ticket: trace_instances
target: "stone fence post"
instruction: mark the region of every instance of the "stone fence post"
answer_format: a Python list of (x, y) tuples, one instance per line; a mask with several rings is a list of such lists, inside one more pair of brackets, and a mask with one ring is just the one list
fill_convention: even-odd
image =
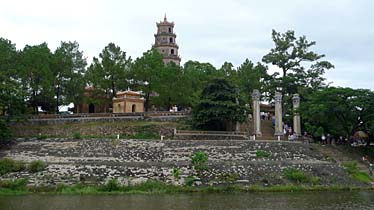
[(275, 131), (274, 135), (277, 136), (283, 136), (284, 134), (283, 129), (282, 112), (282, 96), (280, 92), (275, 92)]
[(260, 94), (259, 90), (255, 89), (252, 94), (253, 108), (253, 131), (255, 136), (262, 136), (261, 128), (260, 109)]
[(293, 98), (293, 107), (294, 111), (293, 118), (293, 130), (296, 134), (297, 136), (301, 136), (301, 129), (300, 114), (299, 114), (297, 109), (299, 108), (300, 104), (300, 99), (299, 94), (294, 94), (292, 100)]

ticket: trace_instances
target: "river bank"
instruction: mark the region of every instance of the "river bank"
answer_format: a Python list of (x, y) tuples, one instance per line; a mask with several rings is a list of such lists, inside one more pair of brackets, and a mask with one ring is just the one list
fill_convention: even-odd
[(60, 185), (54, 187), (48, 186), (39, 187), (31, 186), (26, 186), (26, 182), (19, 182), (15, 181), (7, 186), (3, 185), (0, 189), (0, 195), (16, 195), (39, 194), (66, 195), (95, 195), (104, 194), (102, 195), (111, 194), (115, 195), (118, 194), (169, 194), (192, 193), (232, 193), (255, 192), (311, 192), (318, 191), (322, 192), (327, 191), (333, 192), (340, 191), (374, 191), (373, 187), (341, 186), (326, 186), (318, 185), (312, 186), (296, 185), (288, 185), (266, 186), (252, 185), (248, 186), (238, 185), (212, 186), (203, 186), (199, 187), (187, 186), (178, 186), (166, 184), (158, 181), (149, 181), (133, 186), (124, 186), (115, 181), (113, 182), (109, 182), (104, 185), (98, 185), (92, 186), (79, 184), (70, 186)]

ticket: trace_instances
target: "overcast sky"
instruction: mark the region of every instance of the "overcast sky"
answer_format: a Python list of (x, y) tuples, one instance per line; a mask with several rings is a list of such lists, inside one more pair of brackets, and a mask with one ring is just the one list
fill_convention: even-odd
[(62, 1), (42, 0), (0, 0), (0, 37), (6, 38), (17, 44), (17, 48), (21, 49), (27, 44), (32, 45), (47, 42), (53, 52), (61, 41), (78, 41), (87, 58), (90, 63), (93, 56), (97, 56), (109, 42), (113, 42), (134, 59), (152, 47), (156, 30), (156, 22), (162, 20), (165, 13), (170, 21), (175, 21), (175, 30), (183, 63), (189, 60), (211, 63), (218, 68), (226, 61), (232, 62), (236, 66), (240, 65), (247, 57), (254, 62), (261, 61), (262, 56), (269, 52), (273, 45), (271, 34), (272, 29), (283, 32), (287, 30), (294, 30), (297, 36), (305, 35), (308, 40), (318, 42), (312, 49), (318, 53), (327, 55), (325, 59), (335, 64), (335, 69), (328, 71), (325, 77), (336, 86), (347, 86), (357, 88), (374, 88), (374, 1), (370, 0), (257, 0), (234, 0), (226, 1), (214, 0), (210, 1), (194, 0), (179, 1), (175, 0), (135, 0), (131, 1), (101, 0), (66, 0)]

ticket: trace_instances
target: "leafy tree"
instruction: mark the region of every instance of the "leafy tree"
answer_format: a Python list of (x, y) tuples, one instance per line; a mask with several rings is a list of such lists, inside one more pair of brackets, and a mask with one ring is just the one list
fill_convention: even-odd
[(177, 65), (173, 62), (171, 62), (166, 65), (160, 71), (160, 77), (157, 81), (155, 85), (155, 90), (159, 96), (154, 98), (154, 104), (155, 104), (168, 110), (174, 105), (178, 105), (180, 107), (187, 107), (190, 103), (191, 90), (189, 87), (189, 82), (186, 78), (186, 76), (183, 71), (181, 67)]
[(11, 42), (10, 40), (6, 39), (0, 37), (0, 72), (4, 75), (8, 76), (9, 77), (13, 77), (16, 73), (15, 69), (17, 64), (18, 57), (18, 53), (16, 49), (16, 45)]
[(191, 96), (190, 101), (190, 105), (194, 105), (199, 102), (199, 97), (202, 91), (207, 84), (209, 80), (213, 79), (213, 78), (221, 76), (223, 77), (224, 76), (223, 71), (220, 71), (215, 68), (212, 64), (208, 63), (201, 63), (197, 61), (190, 61), (192, 60), (185, 62), (183, 69), (185, 77), (188, 82), (186, 85), (188, 85), (186, 89), (188, 88), (191, 91), (190, 96)]
[(41, 43), (43, 44), (32, 46), (26, 45), (23, 50), (20, 54), (20, 59), (19, 72), (22, 82), (22, 86), (27, 93), (27, 100), (33, 109), (33, 113), (38, 113), (38, 106), (41, 106), (42, 109), (48, 112), (53, 112), (55, 107), (54, 98), (54, 90), (53, 86), (54, 82), (54, 77), (53, 73), (51, 69), (52, 61), (52, 54), (46, 43)]
[(0, 37), (0, 116), (0, 140), (5, 140), (10, 139), (12, 135), (11, 131), (9, 127), (9, 121), (16, 116), (22, 115), (25, 111), (24, 93), (21, 86), (19, 79), (17, 77), (17, 71), (16, 71), (18, 59), (18, 53), (15, 45), (9, 40)]
[(327, 132), (333, 135), (351, 136), (358, 130), (369, 130), (372, 125), (374, 121), (373, 110), (374, 112), (374, 93), (369, 90), (361, 89), (341, 88), (332, 87), (328, 88), (324, 88), (309, 95), (301, 105), (300, 110), (308, 132), (313, 133)]
[[(270, 50), (270, 52), (263, 57), (262, 61), (266, 63), (278, 66), (282, 70), (281, 75), (272, 81), (275, 83), (270, 86), (276, 89), (270, 91), (273, 94), (279, 87), (283, 97), (283, 101), (290, 102), (292, 94), (297, 93), (312, 92), (309, 90), (316, 90), (326, 85), (324, 83), (325, 79), (323, 75), (325, 71), (334, 67), (330, 62), (321, 60), (325, 55), (320, 55), (310, 50), (310, 48), (316, 44), (316, 42), (307, 40), (305, 36), (296, 37), (294, 31), (286, 31), (285, 33), (281, 33), (274, 30), (272, 32), (272, 37), (275, 47)], [(283, 109), (285, 112), (289, 109)], [(287, 104), (291, 106), (291, 103)]]
[(165, 67), (162, 59), (163, 57), (161, 53), (159, 53), (157, 49), (153, 49), (146, 52), (140, 57), (136, 59), (133, 67), (131, 73), (132, 79), (133, 77), (132, 86), (135, 89), (140, 89), (143, 93), (145, 97), (145, 112), (149, 109), (151, 104), (150, 100), (152, 94), (156, 95), (156, 91), (157, 87), (160, 87), (160, 81), (161, 73)]
[(254, 89), (258, 89), (262, 91), (260, 92), (265, 92), (267, 83), (272, 79), (270, 75), (267, 74), (267, 67), (259, 63), (255, 66), (250, 60), (246, 59), (243, 64), (240, 65), (237, 70), (237, 75), (235, 79), (234, 79), (237, 86), (239, 87), (240, 91), (241, 97), (247, 102), (251, 100), (251, 95)]
[(54, 82), (54, 90), (56, 102), (56, 111), (58, 114), (60, 105), (67, 105), (72, 102), (76, 104), (80, 102), (83, 95), (83, 92), (85, 85), (83, 78), (85, 71), (85, 67), (87, 64), (86, 60), (83, 56), (83, 52), (79, 50), (79, 45), (77, 41), (73, 42), (61, 42), (61, 46), (57, 48), (54, 54), (54, 62), (53, 71), (55, 79)]
[(246, 118), (245, 113), (245, 108), (237, 103), (238, 94), (237, 92), (237, 88), (230, 84), (227, 79), (217, 78), (211, 81), (204, 89), (201, 95), (200, 100), (193, 110), (193, 121), (194, 127), (201, 129), (212, 130), (232, 130), (232, 124), (238, 122), (244, 122)]
[(0, 115), (5, 115), (9, 116), (18, 115), (24, 111), (25, 104), (23, 98), (24, 93), (22, 92), (21, 85), (17, 77), (17, 70), (16, 72), (18, 57), (18, 53), (15, 45), (11, 41), (6, 39), (0, 38)]
[(224, 63), (219, 70), (220, 72), (221, 70), (222, 74), (228, 77), (235, 75), (236, 71), (234, 68), (233, 64), (230, 62), (224, 62)]
[(126, 80), (128, 73), (131, 67), (132, 63), (131, 57), (126, 58), (126, 53), (121, 50), (119, 46), (117, 46), (113, 43), (109, 43), (103, 50), (101, 54), (100, 52), (99, 58), (94, 57), (93, 62), (88, 69), (87, 76), (88, 82), (92, 85), (98, 90), (104, 91), (107, 96), (111, 99), (116, 96), (117, 91), (125, 89), (127, 85)]

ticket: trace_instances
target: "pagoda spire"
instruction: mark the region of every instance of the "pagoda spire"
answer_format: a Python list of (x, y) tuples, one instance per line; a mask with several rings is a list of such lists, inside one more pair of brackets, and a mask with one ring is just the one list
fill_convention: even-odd
[(167, 19), (166, 12), (164, 16), (164, 21), (159, 21), (161, 22), (156, 23), (157, 27), (157, 33), (153, 36), (155, 36), (155, 43), (152, 48), (156, 48), (163, 56), (163, 62), (166, 64), (170, 62), (173, 62), (178, 65), (180, 64), (181, 59), (178, 54), (178, 51), (179, 47), (176, 43), (176, 35), (174, 32), (174, 22), (169, 22)]

